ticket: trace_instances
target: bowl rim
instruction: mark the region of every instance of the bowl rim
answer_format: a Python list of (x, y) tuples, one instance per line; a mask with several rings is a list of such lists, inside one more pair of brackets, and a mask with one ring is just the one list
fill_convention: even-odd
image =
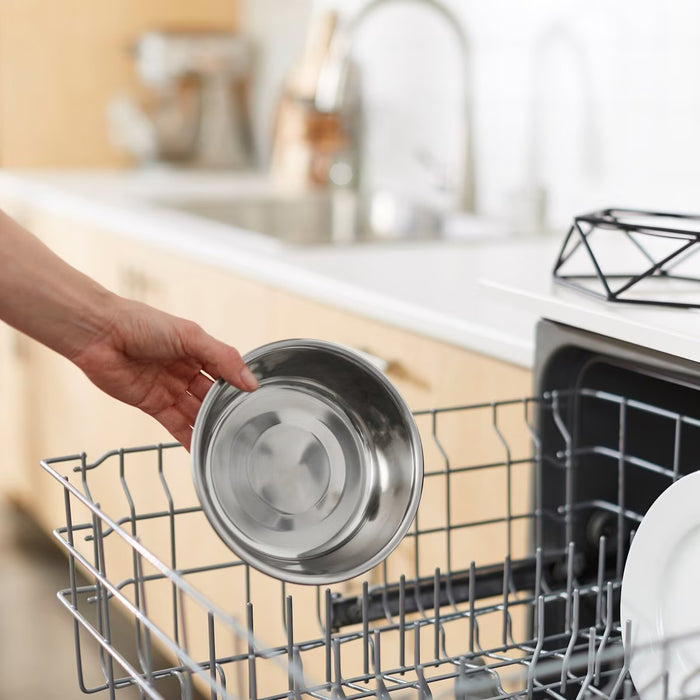
[(229, 533), (236, 531), (229, 520), (222, 517), (206, 484), (205, 454), (201, 455), (205, 427), (210, 409), (226, 386), (233, 388), (232, 398), (243, 393), (220, 378), (216, 380), (205, 396), (195, 421), (191, 443), (191, 468), (196, 492), (205, 515), (221, 540), (245, 563), (270, 576), (290, 583), (314, 585), (326, 585), (336, 583), (359, 576), (381, 563), (400, 543), (410, 528), (416, 515), (422, 494), (424, 475), (424, 458), (420, 434), (412, 413), (402, 395), (387, 376), (369, 361), (363, 353), (339, 342), (308, 338), (290, 338), (265, 344), (245, 354), (242, 359), (248, 364), (272, 352), (285, 349), (308, 349), (326, 351), (359, 367), (374, 379), (390, 397), (409, 436), (410, 450), (412, 457), (412, 476), (409, 499), (402, 517), (393, 534), (377, 552), (355, 567), (332, 574), (289, 571), (256, 557), (254, 552), (242, 547)]

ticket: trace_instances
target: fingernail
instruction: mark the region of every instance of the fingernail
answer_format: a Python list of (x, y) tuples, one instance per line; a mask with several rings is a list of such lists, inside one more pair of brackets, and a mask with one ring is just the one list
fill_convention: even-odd
[(244, 367), (240, 373), (240, 377), (241, 381), (245, 387), (249, 391), (255, 391), (258, 387), (258, 381), (248, 367)]

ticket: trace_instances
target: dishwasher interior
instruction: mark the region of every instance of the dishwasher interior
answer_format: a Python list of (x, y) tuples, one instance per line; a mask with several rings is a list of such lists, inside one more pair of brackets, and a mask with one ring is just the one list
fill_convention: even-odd
[[(74, 620), (78, 683), (83, 691), (117, 697), (121, 688), (136, 686), (143, 697), (168, 698), (175, 678), (178, 697), (237, 698), (532, 698), (627, 698), (637, 694), (628, 672), (630, 652), (620, 641), (631, 625), (619, 616), (620, 588), (626, 554), (635, 531), (655, 497), (681, 475), (697, 468), (700, 451), (700, 407), (695, 366), (550, 323), (540, 322), (534, 396), (416, 412), (425, 455), (425, 482), (418, 514), (407, 536), (384, 563), (364, 576), (329, 587), (286, 584), (259, 573), (236, 558), (217, 538), (204, 516), (192, 488), (186, 451), (175, 444), (116, 449), (93, 459), (82, 453), (44, 460), (43, 466), (63, 488), (66, 521), (54, 534), (68, 555), (70, 585), (57, 595)], [(133, 621), (133, 645), (124, 649), (112, 643), (109, 627), (115, 615)], [(100, 668), (84, 667), (81, 653), (87, 643), (101, 648)], [(669, 640), (649, 658), (659, 662), (658, 687), (664, 689), (663, 655), (674, 640)]]

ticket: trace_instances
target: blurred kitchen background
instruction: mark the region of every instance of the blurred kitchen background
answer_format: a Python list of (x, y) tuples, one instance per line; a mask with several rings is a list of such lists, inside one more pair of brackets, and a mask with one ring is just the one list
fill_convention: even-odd
[[(353, 27), (350, 49), (358, 67), (365, 153), (379, 162), (378, 179), (401, 173), (408, 187), (444, 189), (458, 180), (464, 163), (452, 163), (465, 129), (472, 140), (466, 165), (473, 173), (474, 202), (479, 213), (512, 221), (522, 227), (544, 207), (547, 223), (560, 227), (573, 212), (610, 203), (686, 209), (700, 175), (700, 81), (696, 80), (700, 56), (700, 6), (694, 2), (536, 0), (524, 4), (500, 0), (445, 0), (444, 5), (457, 20), (462, 37), (426, 2), (383, 2)], [(248, 105), (257, 165), (264, 168), (270, 163), (281, 94), (307, 45), (319, 12), (330, 7), (339, 13), (338, 26), (360, 14), (364, 0), (204, 0), (200, 2), (104, 2), (30, 0), (15, 2), (3, 2), (0, 29), (0, 162), (4, 168), (67, 167), (71, 168), (128, 167), (137, 160), (124, 145), (125, 136), (106, 124), (129, 121), (128, 99), (153, 102), (157, 89), (138, 74), (135, 45), (146, 31), (203, 29), (238, 33), (243, 40), (232, 70), (239, 71), (249, 95), (238, 95)], [(131, 152), (148, 161), (148, 147), (135, 125)], [(323, 49), (318, 47), (308, 61), (321, 61)]]
[[(573, 213), (610, 205), (698, 212), (700, 179), (700, 4), (694, 0), (527, 0), (444, 0), (440, 10), (432, 1), (289, 0), (0, 0), (0, 167), (9, 170), (37, 169), (208, 168), (270, 172), (284, 187), (353, 189), (354, 185), (378, 195), (368, 214), (377, 228), (389, 230), (436, 211), (474, 212), (493, 224), (494, 236), (507, 232), (531, 235), (564, 228)], [(38, 533), (27, 542), (28, 523), (13, 525), (21, 515), (4, 505), (0, 528), (0, 698), (77, 698), (73, 667), (72, 626), (52, 595), (66, 583), (65, 565)], [(470, 224), (456, 216), (453, 226), (469, 235)], [(406, 201), (421, 205), (407, 213)]]

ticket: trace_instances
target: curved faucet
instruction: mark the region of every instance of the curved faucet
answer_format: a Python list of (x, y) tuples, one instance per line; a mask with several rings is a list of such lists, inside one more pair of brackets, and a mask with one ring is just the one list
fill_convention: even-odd
[(551, 192), (547, 190), (544, 169), (544, 152), (547, 115), (542, 103), (543, 97), (554, 92), (551, 85), (546, 84), (545, 72), (552, 59), (549, 51), (558, 47), (568, 52), (573, 62), (572, 66), (577, 78), (576, 83), (583, 107), (580, 137), (582, 159), (581, 164), (581, 174), (590, 178), (598, 177), (601, 167), (599, 137), (596, 121), (593, 83), (583, 46), (569, 27), (558, 21), (544, 28), (534, 44), (533, 61), (533, 83), (528, 145), (525, 170), (527, 178), (524, 189), (530, 200), (528, 208), (532, 214), (532, 220), (527, 224), (536, 231), (546, 231), (554, 222), (550, 221), (548, 208), (551, 203)]
[[(340, 24), (330, 45), (327, 57), (320, 72), (315, 98), (315, 105), (318, 110), (326, 112), (339, 112), (346, 108), (350, 92), (349, 87), (352, 62), (351, 56), (355, 34), (362, 23), (378, 8), (390, 3), (408, 0), (370, 0), (357, 14)], [(467, 39), (459, 20), (443, 5), (436, 0), (409, 0), (435, 10), (445, 20), (457, 39), (461, 54), (461, 69), (463, 84), (463, 111), (464, 129), (462, 141), (463, 147), (460, 157), (461, 163), (461, 182), (458, 186), (458, 204), (460, 211), (472, 212), (475, 208), (474, 163), (472, 151), (472, 108), (471, 103), (470, 54)]]

